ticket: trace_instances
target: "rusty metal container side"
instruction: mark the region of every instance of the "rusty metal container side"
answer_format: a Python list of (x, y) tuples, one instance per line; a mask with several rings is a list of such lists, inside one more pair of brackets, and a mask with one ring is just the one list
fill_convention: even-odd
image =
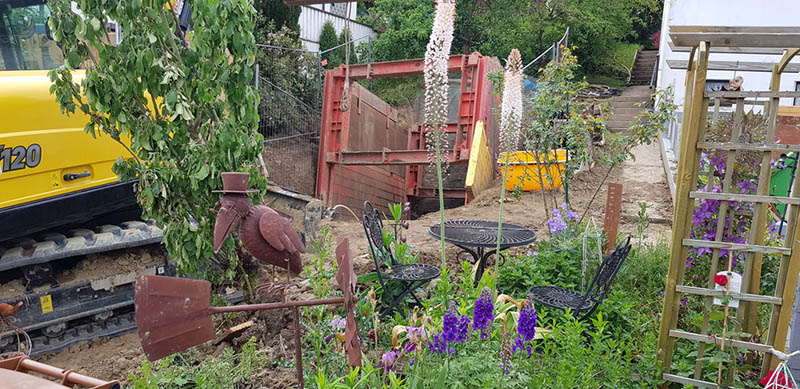
[[(428, 163), (420, 125), (409, 128), (397, 128), (397, 111), (354, 81), (360, 79), (398, 77), (423, 74), (423, 59), (408, 60), (352, 65), (349, 74), (351, 86), (346, 99), (342, 98), (345, 85), (345, 66), (327, 71), (324, 91), (316, 194), (326, 206), (344, 204), (355, 210), (360, 210), (363, 201), (368, 200), (385, 210), (388, 202), (405, 202), (409, 196), (429, 196), (433, 194), (432, 188), (423, 188), (424, 168)], [(467, 198), (464, 182), (475, 125), (478, 120), (484, 120), (488, 144), (494, 161), (497, 141), (496, 124), (492, 108), (497, 106), (499, 98), (492, 95), (488, 75), (490, 71), (502, 69), (496, 58), (473, 53), (469, 55), (452, 55), (447, 68), (452, 73), (460, 73), (461, 81), (457, 109), (457, 123), (448, 123), (447, 130), (451, 143), (449, 158), (452, 164), (461, 165), (455, 187), (446, 188), (446, 196), (466, 202)]]

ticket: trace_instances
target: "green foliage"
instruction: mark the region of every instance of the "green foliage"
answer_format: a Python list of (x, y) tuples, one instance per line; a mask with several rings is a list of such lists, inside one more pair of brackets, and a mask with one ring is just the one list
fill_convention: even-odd
[[(338, 39), (338, 44), (343, 46), (336, 50), (339, 51), (338, 56), (342, 59), (342, 63), (346, 63), (346, 52), (347, 46), (349, 46), (350, 50), (350, 56), (349, 63), (354, 64), (359, 62), (358, 56), (355, 47), (352, 34), (349, 28), (345, 27), (341, 32)], [(344, 45), (344, 44), (349, 42), (348, 45)]]
[(328, 68), (334, 68), (343, 63), (344, 57), (340, 56), (341, 51), (337, 49), (327, 51), (339, 45), (339, 40), (337, 36), (335, 28), (331, 21), (326, 21), (323, 25), (319, 39), (319, 48), (320, 52), (324, 52), (321, 56), (322, 60), (327, 60), (328, 62), (326, 66)]
[(283, 1), (265, 0), (255, 0), (254, 6), (260, 17), (256, 27), (259, 30), (266, 27), (271, 24), (278, 29), (285, 27), (292, 31), (299, 33), (300, 29), (299, 22), (299, 18), (301, 11), (301, 6), (294, 6), (286, 5)]
[[(526, 149), (533, 154), (538, 164), (550, 165), (557, 149), (568, 149), (570, 156), (561, 172), (563, 180), (567, 186), (579, 167), (592, 161), (592, 135), (590, 131), (597, 129), (604, 131), (605, 123), (602, 119), (583, 114), (587, 105), (579, 99), (579, 94), (589, 86), (584, 80), (578, 80), (575, 73), (578, 66), (577, 59), (568, 48), (563, 48), (560, 62), (551, 61), (541, 72), (537, 85), (537, 93), (530, 99)], [(555, 178), (550, 175), (548, 167), (542, 177), (531, 177), (543, 181), (543, 187), (553, 184)], [(553, 197), (553, 204), (557, 201)]]
[[(614, 49), (616, 42), (641, 40), (648, 41), (652, 33), (660, 27), (661, 13), (661, 0), (627, 0), (610, 2), (602, 0), (553, 0), (549, 1), (511, 0), (457, 0), (456, 30), (454, 36), (452, 53), (467, 53), (478, 51), (485, 55), (505, 58), (513, 47), (521, 50), (523, 61), (532, 60), (563, 35), (566, 28), (570, 28), (569, 44), (578, 46), (576, 53), (581, 60), (582, 70), (590, 74), (606, 67), (605, 59)], [(360, 20), (371, 25), (382, 35), (373, 43), (377, 60), (390, 60), (422, 57), (433, 19), (433, 0), (377, 0)]]
[[(276, 24), (270, 21), (264, 24), (262, 28), (257, 29), (256, 39), (257, 43), (273, 46), (282, 47), (295, 50), (284, 50), (271, 48), (259, 47), (256, 54), (256, 59), (259, 65), (259, 71), (260, 83), (267, 82), (272, 85), (264, 85), (261, 89), (260, 112), (269, 112), (269, 108), (280, 104), (282, 115), (277, 120), (296, 121), (308, 115), (308, 110), (303, 103), (314, 107), (319, 106), (318, 86), (316, 77), (318, 69), (316, 55), (300, 50), (304, 48), (297, 32), (285, 26), (278, 28)], [(293, 99), (287, 99), (285, 93), (274, 93), (268, 94), (275, 86), (299, 99), (302, 103)], [(264, 21), (263, 16), (259, 16), (259, 21)]]
[(255, 337), (251, 337), (242, 347), (241, 351), (235, 354), (233, 348), (226, 348), (220, 357), (209, 357), (200, 364), (193, 363), (199, 355), (196, 349), (167, 357), (155, 363), (145, 361), (138, 372), (128, 377), (134, 389), (192, 388), (217, 389), (236, 387), (249, 387), (256, 384), (251, 377), (268, 363), (263, 354), (256, 351), (257, 343)]
[[(252, 86), (255, 51), (253, 31), (256, 10), (244, 0), (193, 1), (192, 30), (187, 43), (176, 37), (177, 20), (164, 1), (143, 2), (111, 2), (96, 0), (80, 0), (74, 3), (84, 16), (79, 16), (70, 9), (70, 1), (60, 0), (49, 3), (54, 14), (49, 23), (53, 35), (65, 52), (66, 66), (51, 71), (52, 91), (64, 112), (71, 114), (78, 110), (90, 118), (84, 130), (93, 136), (109, 136), (118, 141), (130, 137), (131, 156), (118, 158), (113, 168), (122, 180), (139, 179), (136, 191), (145, 218), (153, 220), (164, 229), (164, 242), (170, 257), (176, 260), (182, 273), (197, 274), (212, 254), (213, 214), (209, 211), (219, 197), (210, 190), (221, 188), (220, 172), (247, 171), (251, 173), (251, 187), (263, 188), (266, 182), (256, 172), (254, 161), (263, 147), (262, 138), (256, 131), (258, 116), (255, 108), (258, 97)], [(117, 21), (125, 32), (125, 38), (118, 46), (107, 43), (108, 29), (104, 21), (110, 18)], [(238, 259), (229, 240), (223, 253), (229, 265), (227, 276), (232, 278)], [(84, 63), (89, 63), (84, 78), (74, 80), (71, 71)]]

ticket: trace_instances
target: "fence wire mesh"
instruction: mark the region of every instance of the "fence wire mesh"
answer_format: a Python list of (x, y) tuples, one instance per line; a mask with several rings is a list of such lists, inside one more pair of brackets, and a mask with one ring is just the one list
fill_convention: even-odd
[(313, 196), (315, 191), (321, 112), (264, 78), (259, 76), (258, 91), (261, 98), (258, 109), (260, 117), (259, 131), (264, 137), (264, 159), (267, 166), (270, 181), (286, 189)]

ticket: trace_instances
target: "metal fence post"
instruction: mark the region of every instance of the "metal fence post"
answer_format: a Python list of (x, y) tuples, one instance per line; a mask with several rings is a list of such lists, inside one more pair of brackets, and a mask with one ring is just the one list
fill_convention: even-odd
[(318, 106), (321, 110), (322, 102), (322, 91), (323, 87), (322, 74), (322, 66), (321, 62), (322, 60), (320, 51), (317, 52), (318, 75)]
[[(259, 93), (259, 81), (260, 69), (259, 64), (257, 61), (255, 64), (255, 69), (254, 86), (256, 93)], [(255, 103), (256, 110), (258, 107), (259, 103), (257, 100)]]

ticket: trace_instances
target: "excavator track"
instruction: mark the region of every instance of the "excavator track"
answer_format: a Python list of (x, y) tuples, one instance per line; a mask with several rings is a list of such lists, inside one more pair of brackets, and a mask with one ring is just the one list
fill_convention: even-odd
[[(0, 303), (12, 304), (23, 300), (23, 307), (10, 318), (11, 324), (24, 330), (30, 336), (32, 344), (31, 356), (55, 352), (80, 342), (102, 337), (116, 336), (135, 329), (134, 308), (134, 280), (138, 273), (175, 276), (175, 267), (169, 263), (163, 249), (154, 246), (162, 240), (162, 231), (152, 225), (137, 220), (114, 225), (104, 225), (91, 229), (82, 228), (69, 230), (64, 233), (48, 232), (36, 235), (37, 239), (27, 238), (1, 243), (6, 247), (0, 247), (0, 275), (5, 276), (0, 282)], [(7, 329), (0, 336), (0, 353), (13, 352), (25, 347), (25, 341), (20, 342), (13, 329)], [(79, 279), (81, 274), (108, 273), (102, 276)], [(118, 262), (124, 260), (130, 269), (123, 269)]]

